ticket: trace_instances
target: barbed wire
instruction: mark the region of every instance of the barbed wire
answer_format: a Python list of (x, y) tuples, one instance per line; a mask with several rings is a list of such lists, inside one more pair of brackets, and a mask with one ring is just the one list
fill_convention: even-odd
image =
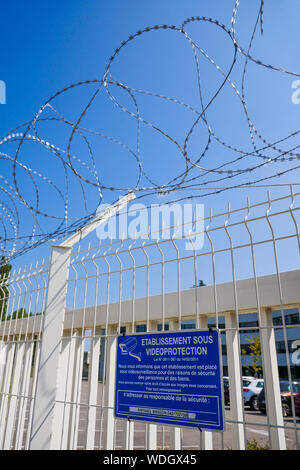
[[(299, 170), (300, 165), (290, 163), (300, 160), (299, 144), (290, 142), (299, 135), (300, 130), (296, 130), (283, 137), (270, 142), (256, 126), (250, 116), (246, 95), (246, 85), (249, 62), (260, 69), (267, 69), (275, 73), (299, 77), (300, 73), (266, 63), (253, 56), (252, 48), (259, 27), (261, 36), (264, 32), (265, 3), (261, 0), (247, 49), (240, 45), (236, 30), (240, 1), (236, 0), (228, 27), (218, 20), (203, 16), (187, 17), (180, 26), (163, 24), (146, 27), (131, 35), (116, 48), (108, 61), (102, 79), (91, 79), (72, 84), (58, 91), (43, 103), (34, 115), (32, 120), (19, 125), (0, 140), (0, 159), (3, 170), (0, 176), (0, 253), (2, 264), (50, 240), (58, 240), (80, 229), (95, 216), (99, 204), (108, 199), (114, 202), (120, 194), (134, 190), (138, 199), (164, 194), (174, 194), (173, 201), (205, 197), (238, 188), (260, 187), (270, 180)], [(158, 31), (177, 35), (186, 42), (192, 53), (195, 69), (199, 106), (165, 94), (134, 87), (122, 82), (113, 75), (113, 66), (122, 52), (139, 38)], [(246, 119), (251, 149), (243, 148), (217, 135), (209, 112), (228, 87), (238, 101), (242, 114)], [(135, 124), (135, 144), (117, 137), (118, 125), (114, 136), (109, 136), (102, 130), (92, 129), (90, 125), (82, 124), (95, 107), (98, 97), (107, 97), (114, 111), (118, 111)], [(162, 175), (159, 167), (155, 176), (149, 169), (151, 165), (144, 154), (141, 140), (144, 129), (148, 129), (170, 145), (170, 156), (180, 154), (184, 167), (172, 175), (173, 171), (165, 172), (165, 182), (161, 182)], [(154, 109), (159, 109), (156, 103), (169, 103), (190, 113), (191, 121), (183, 138), (176, 137), (162, 127), (148, 119), (141, 106), (142, 98), (151, 98), (154, 102)], [(200, 27), (205, 24), (225, 34), (232, 47), (232, 56), (226, 65), (226, 71), (196, 40), (189, 31), (192, 24)], [(131, 182), (134, 171), (115, 168), (112, 173), (122, 173), (123, 184), (116, 184), (104, 177), (105, 169), (111, 158), (99, 150), (99, 141), (115, 145), (130, 156), (135, 166), (135, 182)], [(81, 93), (84, 98), (88, 90), (91, 94), (75, 121), (67, 117), (68, 107), (64, 106), (64, 112), (59, 111), (56, 102), (69, 93)], [(205, 104), (202, 79), (204, 63), (213, 68), (219, 78), (219, 85)], [(243, 61), (240, 87), (233, 75), (238, 59)], [(192, 139), (196, 139), (196, 148), (201, 150), (194, 156), (192, 150)], [(176, 191), (192, 191), (188, 196), (178, 197)], [(127, 104), (121, 101), (119, 94), (126, 97)], [(79, 210), (79, 199), (83, 204)], [(221, 152), (226, 149), (226, 156)]]

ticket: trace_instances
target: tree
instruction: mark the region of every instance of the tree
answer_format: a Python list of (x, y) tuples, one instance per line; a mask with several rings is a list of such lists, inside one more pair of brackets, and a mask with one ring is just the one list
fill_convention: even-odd
[(4, 256), (2, 256), (0, 262), (0, 316), (1, 320), (5, 320), (7, 309), (7, 304), (9, 295), (9, 291), (7, 287), (7, 282), (12, 266), (6, 262), (6, 260)]
[(251, 371), (252, 371), (253, 375), (258, 375), (262, 372), (262, 368), (261, 357), (262, 357), (260, 337), (257, 335), (253, 335), (252, 337), (248, 338), (246, 338), (246, 340), (249, 344), (244, 348), (242, 348), (242, 355), (247, 355), (251, 357), (248, 362), (248, 366)]
[(31, 314), (28, 315), (25, 308), (21, 308), (17, 310), (16, 310), (12, 313), (11, 318), (11, 319), (15, 320), (13, 319), (28, 318), (26, 317), (33, 315)]

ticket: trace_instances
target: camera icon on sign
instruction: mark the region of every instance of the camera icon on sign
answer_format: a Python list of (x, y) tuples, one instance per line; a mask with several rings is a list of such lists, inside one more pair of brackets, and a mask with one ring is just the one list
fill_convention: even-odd
[(128, 355), (135, 358), (139, 361), (141, 361), (140, 353), (134, 353), (134, 349), (135, 350), (137, 346), (137, 342), (135, 338), (126, 338), (124, 342), (120, 343), (119, 345), (121, 352), (122, 355)]

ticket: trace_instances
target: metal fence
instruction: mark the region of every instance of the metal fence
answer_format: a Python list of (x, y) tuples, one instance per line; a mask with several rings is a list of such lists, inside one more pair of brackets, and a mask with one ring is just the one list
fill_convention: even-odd
[[(202, 221), (203, 247), (199, 250), (193, 243), (195, 219), (187, 236), (182, 234), (182, 225), (175, 223), (170, 233), (165, 227), (155, 235), (148, 233), (144, 239), (124, 240), (79, 247), (75, 252), (70, 245), (53, 246), (51, 259), (1, 279), (0, 366), (0, 449), (245, 449), (254, 438), (272, 449), (299, 449), (299, 419), (296, 414), (294, 395), (300, 375), (299, 347), (300, 343), (300, 285), (299, 193), (291, 194), (255, 203), (246, 202), (242, 207), (215, 215), (211, 213)], [(229, 377), (230, 405), (226, 407), (226, 430), (221, 433), (195, 431), (186, 429), (114, 419), (114, 403), (116, 338), (126, 327), (126, 333), (174, 330), (189, 328), (204, 328), (215, 325), (221, 330), (224, 374)], [(261, 355), (258, 361), (262, 368), (256, 371), (265, 379), (266, 415), (248, 409), (243, 402), (243, 376), (252, 371), (253, 357), (244, 349), (254, 337), (260, 337)], [(287, 380), (291, 388), (290, 415), (283, 417), (280, 386), (281, 379)]]

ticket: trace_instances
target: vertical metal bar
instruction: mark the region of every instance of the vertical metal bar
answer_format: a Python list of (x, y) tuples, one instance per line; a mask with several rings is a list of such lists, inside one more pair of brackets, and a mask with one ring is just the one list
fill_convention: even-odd
[(235, 311), (232, 311), (225, 314), (226, 337), (227, 355), (228, 368), (230, 385), (230, 408), (232, 424), (232, 440), (233, 450), (245, 450), (245, 440), (243, 412), (243, 399), (241, 387), (240, 356), (239, 334), (237, 317)]
[[(154, 328), (155, 331), (157, 329), (157, 325), (156, 321), (154, 326), (152, 322), (150, 322), (150, 260), (149, 256), (144, 247), (146, 242), (142, 242), (142, 250), (145, 255), (146, 259), (146, 271), (147, 275), (146, 280), (146, 331), (149, 332)], [(146, 424), (145, 442), (145, 446), (147, 450), (157, 450), (157, 425), (153, 424)], [(150, 227), (148, 230), (148, 239), (150, 235)]]
[(232, 276), (234, 300), (234, 309), (235, 320), (233, 317), (233, 312), (227, 315), (226, 319), (230, 325), (229, 328), (237, 330), (235, 331), (228, 332), (228, 338), (231, 337), (232, 343), (227, 341), (228, 368), (233, 374), (229, 374), (230, 390), (230, 398), (231, 412), (237, 422), (237, 423), (233, 425), (233, 445), (238, 447), (233, 447), (244, 451), (246, 446), (245, 425), (243, 401), (242, 374), (242, 369), (240, 351), (241, 353), (239, 331), (239, 317), (237, 291), (234, 260), (234, 251), (232, 239), (228, 229), (229, 222), (231, 213), (230, 204), (228, 204), (228, 211), (227, 218), (224, 224), (224, 228), (229, 241), (230, 249)]
[[(149, 450), (156, 450), (157, 448), (157, 425), (155, 424), (147, 424), (146, 427), (146, 449)], [(153, 331), (157, 331), (157, 321), (150, 321), (149, 324), (149, 332)]]
[(46, 309), (44, 317), (43, 332), (39, 362), (35, 403), (33, 413), (33, 420), (30, 441), (30, 449), (35, 450), (47, 450), (52, 448), (52, 438), (55, 431), (52, 427), (56, 397), (57, 381), (61, 340), (63, 329), (63, 324), (65, 313), (68, 272), (70, 260), (71, 247), (53, 246), (52, 251), (47, 298)]
[(89, 374), (89, 399), (88, 422), (86, 445), (86, 449), (90, 450), (94, 449), (95, 441), (96, 418), (97, 408), (98, 387), (99, 367), (101, 340), (100, 334), (102, 329), (96, 328), (97, 318), (96, 319), (97, 312), (97, 308), (99, 284), (99, 269), (98, 265), (94, 260), (100, 249), (92, 256), (92, 262), (96, 271), (96, 278), (94, 306), (94, 318), (90, 351), (91, 355)]
[(107, 433), (107, 418), (108, 416), (105, 409), (106, 403), (106, 395), (107, 397), (106, 388), (106, 382), (107, 360), (107, 350), (108, 326), (109, 316), (110, 294), (110, 283), (111, 269), (110, 264), (107, 259), (107, 255), (111, 248), (111, 245), (108, 250), (103, 253), (103, 259), (107, 267), (107, 272), (106, 295), (106, 315), (104, 329), (104, 340), (103, 375), (102, 387), (101, 404), (101, 411), (100, 434), (100, 449), (102, 441), (105, 449), (106, 449)]
[[(294, 224), (297, 239), (298, 249), (299, 255), (300, 253), (300, 238), (298, 225), (294, 215), (294, 194), (292, 185), (290, 186), (291, 198), (291, 203), (289, 207), (289, 212)], [(296, 449), (299, 449), (299, 442), (298, 435), (296, 418), (294, 412), (295, 411), (294, 406), (294, 400), (292, 397), (292, 403), (293, 421), (295, 433), (296, 445)], [(298, 309), (299, 311), (299, 306)]]
[(105, 389), (105, 395), (104, 424), (105, 448), (107, 450), (114, 450), (114, 433), (115, 429), (114, 408), (115, 377), (116, 371), (116, 361), (117, 345), (116, 328), (110, 324), (107, 329), (106, 358), (106, 366)]
[(13, 434), (13, 430), (16, 411), (17, 406), (18, 402), (18, 395), (20, 384), (22, 370), (22, 366), (25, 346), (25, 342), (18, 342), (16, 345), (15, 359), (11, 385), (10, 387), (9, 396), (8, 407), (7, 420), (3, 450), (10, 450)]
[(100, 331), (94, 330), (98, 337), (93, 337), (91, 341), (91, 357), (89, 375), (90, 386), (89, 395), (88, 425), (87, 434), (86, 447), (87, 451), (88, 449), (94, 450), (95, 436), (96, 419), (98, 388), (99, 364), (101, 338), (98, 334), (100, 335)]
[(195, 285), (194, 283), (195, 301), (195, 310), (196, 324), (196, 328), (199, 329), (199, 315), (198, 296), (198, 280), (197, 267), (197, 263), (196, 250), (193, 242), (190, 235), (191, 231), (188, 234), (189, 241), (193, 249), (193, 253), (194, 273), (194, 279)]
[(218, 328), (219, 317), (218, 310), (217, 290), (216, 277), (216, 273), (215, 254), (214, 245), (210, 235), (209, 234), (210, 227), (212, 220), (212, 209), (210, 209), (210, 221), (209, 225), (206, 226), (205, 231), (207, 237), (209, 241), (211, 248), (212, 268), (213, 279), (214, 297), (215, 312), (216, 318), (216, 328)]
[[(201, 450), (212, 450), (213, 448), (213, 437), (212, 432), (208, 431), (202, 431), (200, 435), (200, 446)], [(208, 328), (208, 319), (207, 315), (202, 315), (201, 314), (200, 319), (199, 327), (204, 329)]]
[(0, 418), (0, 449), (3, 449), (6, 428), (7, 418), (7, 410), (12, 377), (15, 352), (16, 344), (12, 342), (8, 344), (7, 360), (4, 374), (4, 378), (1, 391), (1, 395)]
[(70, 343), (70, 339), (63, 338), (60, 351), (60, 362), (58, 371), (57, 384), (56, 403), (54, 412), (53, 417), (53, 428), (56, 431), (53, 433), (52, 444), (53, 449), (58, 449), (63, 450), (67, 447), (63, 447), (63, 437), (65, 429), (68, 427), (68, 423), (65, 420), (65, 404), (66, 390), (68, 382), (69, 381), (65, 379), (68, 377), (68, 356)]
[(70, 442), (73, 450), (77, 448), (78, 435), (80, 418), (80, 413), (81, 409), (80, 402), (82, 387), (83, 362), (84, 358), (85, 332), (85, 326), (86, 308), (87, 300), (88, 278), (88, 273), (87, 269), (85, 265), (85, 261), (89, 253), (90, 245), (89, 246), (86, 255), (81, 258), (79, 262), (85, 273), (84, 278), (83, 300), (82, 315), (82, 320), (78, 342), (78, 346), (76, 350), (76, 375), (74, 376), (73, 399), (73, 413), (72, 417), (73, 419), (73, 423), (70, 428), (72, 435)]
[(141, 248), (146, 258), (146, 329), (147, 333), (149, 331), (150, 321), (150, 316), (149, 318), (150, 310), (150, 297), (149, 290), (150, 286), (149, 281), (149, 271), (150, 269), (149, 256), (144, 247), (145, 246), (145, 242), (143, 242)]
[(271, 203), (270, 192), (268, 192), (268, 200), (269, 206), (266, 212), (266, 219), (269, 226), (271, 232), (274, 256), (276, 269), (276, 273), (278, 289), (280, 304), (281, 315), (283, 330), (283, 335), (285, 347), (285, 353), (287, 366), (288, 376), (291, 394), (291, 402), (293, 421), (295, 432), (295, 436), (297, 447), (299, 447), (298, 442), (298, 434), (296, 430), (296, 420), (293, 389), (291, 370), (290, 363), (289, 348), (288, 344), (286, 324), (285, 319), (284, 304), (282, 288), (281, 281), (281, 276), (279, 270), (279, 266), (277, 253), (276, 240), (274, 230), (272, 224), (271, 224), (269, 215), (271, 210)]
[[(73, 433), (74, 408), (74, 399), (76, 374), (78, 337), (79, 333), (77, 329), (74, 329), (74, 313), (76, 306), (78, 275), (76, 267), (77, 261), (79, 254), (80, 247), (78, 245), (77, 253), (70, 263), (70, 267), (74, 274), (74, 278), (72, 279), (73, 291), (71, 327), (69, 333), (70, 339), (62, 349), (61, 367), (62, 375), (65, 374), (63, 381), (60, 385), (62, 388), (61, 392), (63, 404), (63, 408), (61, 411), (62, 427), (62, 431), (60, 444), (60, 448), (64, 450), (70, 448), (73, 436), (72, 431)], [(65, 382), (64, 393), (64, 397), (63, 394), (63, 382)], [(64, 334), (68, 337), (68, 331)]]
[(74, 363), (73, 377), (72, 402), (71, 411), (70, 434), (70, 441), (69, 446), (71, 450), (76, 450), (77, 446), (78, 433), (79, 423), (80, 399), (82, 376), (83, 365), (84, 349), (84, 334), (83, 330), (79, 328), (76, 332), (77, 332), (77, 336), (75, 340)]
[[(179, 250), (174, 240), (179, 228), (179, 223), (178, 221), (175, 230), (171, 238), (172, 245), (175, 249), (176, 253), (177, 280), (177, 306), (178, 310), (177, 315), (178, 321), (170, 321), (170, 330), (177, 330), (177, 329), (181, 330), (182, 315), (181, 302), (180, 279), (180, 261)], [(182, 445), (181, 428), (175, 427), (170, 428), (170, 450), (180, 450)]]
[[(161, 260), (160, 262), (161, 266), (161, 295), (162, 303), (161, 307), (162, 315), (162, 331), (165, 331), (165, 297), (164, 292), (165, 282), (164, 278), (165, 266), (164, 254), (159, 245), (158, 238), (155, 243), (158, 250), (160, 254)], [(166, 427), (162, 426), (162, 442), (161, 446), (163, 451), (165, 448), (165, 428)], [(163, 226), (162, 228), (162, 234), (163, 232)]]
[[(250, 242), (251, 253), (252, 261), (253, 275), (254, 279), (255, 293), (257, 307), (259, 331), (260, 343), (262, 345), (261, 322), (262, 322), (261, 311), (260, 299), (259, 295), (258, 282), (256, 268), (255, 256), (253, 238), (252, 233), (249, 227), (248, 223), (248, 219), (250, 215), (250, 201), (247, 197), (247, 206), (248, 210), (247, 214), (244, 219), (244, 223), (249, 236)], [(265, 357), (262, 353), (262, 360), (263, 372), (265, 369)], [(270, 421), (268, 413), (267, 416), (268, 430), (270, 430)], [(267, 390), (268, 385), (267, 380), (264, 384), (265, 391), (268, 393)]]
[(5, 365), (7, 361), (7, 357), (8, 343), (3, 341), (4, 340), (0, 340), (0, 404), (1, 402), (1, 388), (5, 370)]
[(179, 250), (175, 242), (175, 236), (178, 231), (179, 227), (179, 223), (178, 223), (175, 231), (171, 239), (172, 244), (174, 247), (176, 252), (176, 256), (177, 276), (177, 297), (178, 317), (178, 329), (181, 330), (182, 316), (181, 300), (180, 273), (180, 255)]
[(28, 398), (30, 379), (31, 365), (34, 346), (33, 341), (25, 342), (25, 354), (23, 368), (23, 376), (22, 387), (20, 390), (20, 405), (19, 409), (18, 418), (16, 422), (17, 433), (16, 438), (15, 449), (21, 449), (22, 445), (25, 420), (26, 412), (26, 405), (28, 402)]
[[(181, 448), (181, 428), (179, 427), (170, 427), (170, 449), (173, 450), (180, 450)], [(170, 330), (177, 330), (178, 326), (177, 322), (173, 321), (175, 320), (170, 320), (169, 322), (169, 326)]]
[(297, 239), (299, 254), (300, 252), (300, 238), (298, 225), (294, 215), (294, 194), (292, 185), (290, 186), (291, 196), (291, 203), (289, 209), (290, 215), (292, 219), (295, 226), (295, 230)]
[[(131, 333), (135, 333), (135, 298), (136, 264), (135, 259), (132, 253), (132, 246), (134, 245), (135, 241), (128, 247), (128, 252), (130, 257), (132, 261), (132, 308), (131, 329)], [(126, 420), (125, 425), (124, 433), (125, 437), (125, 450), (132, 450), (134, 442), (134, 422)]]
[(264, 359), (264, 379), (266, 384), (265, 397), (270, 426), (269, 428), (270, 444), (272, 450), (285, 450), (286, 446), (283, 417), (279, 381), (277, 356), (276, 349), (275, 335), (272, 316), (272, 309), (268, 308), (261, 308), (261, 333), (262, 341), (261, 346)]
[(40, 341), (36, 340), (35, 345), (35, 360), (33, 374), (32, 382), (31, 395), (29, 399), (30, 400), (29, 404), (28, 417), (27, 430), (25, 444), (25, 449), (29, 449), (30, 443), (30, 434), (32, 426), (33, 416), (33, 411), (36, 394), (37, 377), (38, 373), (38, 368), (40, 352)]

